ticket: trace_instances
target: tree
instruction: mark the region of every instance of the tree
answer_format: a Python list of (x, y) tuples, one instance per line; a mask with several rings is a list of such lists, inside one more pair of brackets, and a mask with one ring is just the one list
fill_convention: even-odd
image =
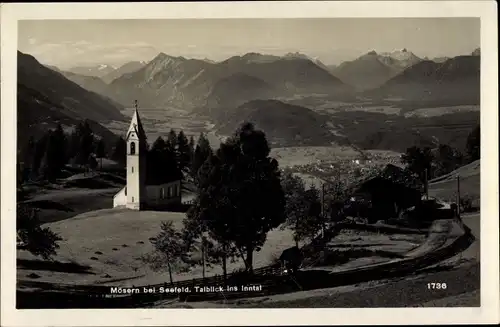
[(67, 160), (70, 161), (75, 161), (76, 156), (77, 156), (80, 144), (80, 133), (79, 131), (82, 127), (81, 123), (77, 125), (77, 126), (71, 133), (68, 139), (68, 149), (66, 154), (67, 156)]
[(104, 140), (102, 139), (103, 138), (99, 139), (96, 145), (96, 149), (95, 151), (96, 157), (100, 159), (100, 168), (102, 171), (102, 159), (106, 156)]
[(312, 185), (310, 189), (306, 190), (303, 180), (299, 177), (293, 175), (290, 171), (286, 171), (282, 176), (281, 180), (281, 184), (285, 197), (285, 211), (286, 221), (283, 227), (288, 227), (292, 229), (294, 234), (294, 239), (298, 248), (298, 242), (308, 237), (313, 238), (322, 227), (321, 210), (321, 205), (318, 190)]
[(112, 154), (111, 155), (111, 159), (123, 165), (127, 164), (126, 163), (126, 154), (127, 148), (126, 141), (122, 138), (124, 137), (119, 137), (116, 142), (113, 148)]
[(20, 165), (21, 173), (20, 171), (22, 181), (28, 180), (32, 177), (32, 173), (36, 148), (36, 139), (31, 135), (28, 141), (21, 151), (20, 155), (20, 159), (22, 163), (21, 167)]
[(39, 171), (42, 160), (46, 152), (47, 148), (47, 143), (50, 135), (50, 131), (46, 133), (35, 143), (33, 158), (32, 156), (31, 172), (32, 176), (30, 177), (33, 179), (37, 179), (39, 176)]
[(194, 152), (196, 147), (195, 144), (194, 137), (191, 135), (189, 139), (189, 145), (188, 143), (190, 157), (189, 158), (189, 168), (191, 168), (194, 156)]
[(198, 171), (203, 164), (207, 159), (213, 152), (209, 142), (206, 138), (203, 133), (200, 136), (193, 154), (193, 158), (191, 164), (191, 174), (193, 178), (197, 179)]
[(35, 210), (19, 204), (17, 206), (16, 224), (17, 236), (17, 249), (26, 250), (36, 256), (40, 256), (45, 259), (50, 259), (50, 257), (56, 254), (56, 250), (60, 247), (57, 242), (63, 239), (57, 234), (53, 232), (48, 228), (42, 228), (36, 211)]
[(183, 172), (187, 172), (186, 170), (189, 168), (189, 164), (191, 156), (189, 142), (182, 130), (181, 130), (177, 136), (177, 160), (179, 167), (179, 169)]
[[(193, 205), (189, 209), (183, 222), (184, 227), (182, 232), (186, 253), (194, 250), (198, 250), (197, 246), (201, 247), (202, 256), (203, 256), (201, 264), (205, 265), (205, 260), (210, 263), (220, 263), (222, 266), (224, 282), (227, 280), (227, 260), (229, 259), (233, 260), (237, 254), (236, 249), (228, 237), (219, 230), (209, 230), (207, 222), (202, 220), (204, 218), (201, 214), (201, 206), (198, 198), (195, 198)], [(219, 233), (214, 233), (215, 231)]]
[(66, 134), (62, 128), (61, 124), (58, 124), (52, 135), (53, 137), (54, 146), (57, 150), (54, 155), (55, 165), (58, 172), (62, 170), (68, 161), (68, 142)]
[(171, 129), (167, 137), (166, 144), (167, 142), (167, 145), (171, 150), (176, 151), (177, 149), (177, 135), (175, 131), (176, 130)]
[(94, 155), (90, 155), (88, 161), (88, 165), (91, 170), (95, 170), (98, 166), (98, 163)]
[(59, 149), (57, 147), (57, 142), (55, 133), (49, 130), (48, 138), (44, 155), (41, 161), (39, 171), (39, 175), (42, 179), (50, 181), (54, 181), (60, 171), (59, 162), (58, 163), (59, 158), (58, 153)]
[(475, 161), (480, 159), (480, 125), (477, 125), (469, 135), (468, 135), (466, 143), (466, 148), (469, 162)]
[[(431, 149), (427, 147), (422, 149), (415, 146), (407, 149), (406, 153), (403, 154), (401, 158), (402, 163), (405, 164), (407, 169), (417, 175), (424, 185), (426, 189), (427, 187), (426, 179), (430, 179), (432, 175), (432, 164), (434, 157), (432, 154)], [(426, 192), (426, 190), (423, 191)]]
[(165, 256), (166, 261), (169, 274), (170, 278), (170, 283), (173, 283), (172, 270), (172, 264), (179, 259), (183, 252), (182, 234), (175, 229), (173, 225), (173, 221), (166, 221), (161, 223), (161, 231), (158, 236), (151, 240), (155, 250)]
[(164, 141), (162, 137), (158, 137), (153, 144), (151, 148), (148, 152), (146, 163), (147, 167), (147, 178), (152, 181), (154, 179), (155, 182), (167, 182), (176, 179), (180, 179), (182, 175), (179, 169), (175, 153), (167, 142)]
[(81, 129), (80, 134), (80, 138), (79, 149), (77, 157), (77, 162), (81, 165), (85, 165), (85, 166), (89, 164), (89, 158), (93, 151), (94, 139), (94, 135), (88, 120), (85, 120)]
[(259, 251), (266, 239), (267, 233), (284, 222), (285, 199), (280, 180), (280, 172), (277, 161), (269, 157), (270, 149), (264, 133), (255, 129), (251, 123), (245, 123), (237, 130), (233, 136), (221, 144), (215, 155), (209, 156), (198, 172), (199, 187), (198, 192), (198, 218), (210, 233), (211, 237), (225, 245), (233, 244), (242, 256), (248, 271), (253, 271), (253, 254), (255, 250)]
[(435, 163), (436, 169), (434, 175), (434, 177), (442, 176), (451, 172), (459, 167), (462, 163), (462, 154), (457, 150), (449, 146), (444, 144), (440, 144), (437, 150), (437, 153), (435, 157)]

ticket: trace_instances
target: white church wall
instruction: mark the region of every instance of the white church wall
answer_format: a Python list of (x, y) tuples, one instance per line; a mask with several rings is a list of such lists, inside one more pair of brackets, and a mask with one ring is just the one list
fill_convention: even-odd
[(126, 206), (127, 202), (127, 198), (125, 190), (126, 190), (126, 187), (123, 187), (118, 193), (114, 195), (113, 200), (113, 207), (115, 207)]

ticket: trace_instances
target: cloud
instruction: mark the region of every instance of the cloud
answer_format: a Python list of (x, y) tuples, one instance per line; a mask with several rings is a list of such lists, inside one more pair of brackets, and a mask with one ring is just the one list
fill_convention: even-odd
[(20, 43), (20, 50), (31, 54), (40, 60), (48, 63), (67, 67), (86, 64), (95, 64), (99, 63), (114, 64), (118, 65), (133, 60), (146, 60), (152, 58), (160, 51), (150, 44), (145, 42), (115, 43), (92, 43), (86, 40), (68, 41), (64, 41), (57, 43), (40, 43), (33, 38), (30, 39), (25, 39), (24, 43)]

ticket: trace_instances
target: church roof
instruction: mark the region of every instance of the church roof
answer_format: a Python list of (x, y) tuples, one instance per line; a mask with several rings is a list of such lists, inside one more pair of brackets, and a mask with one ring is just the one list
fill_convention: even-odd
[(144, 141), (146, 141), (147, 138), (141, 121), (140, 118), (137, 107), (137, 104), (136, 104), (133, 116), (129, 127), (127, 133), (127, 140), (131, 132), (135, 132), (138, 136), (138, 138)]

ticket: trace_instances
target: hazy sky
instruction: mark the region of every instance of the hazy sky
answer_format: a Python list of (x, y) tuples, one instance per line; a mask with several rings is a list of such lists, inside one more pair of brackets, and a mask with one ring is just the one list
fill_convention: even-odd
[(19, 22), (19, 50), (33, 55), (44, 64), (52, 64), (64, 68), (80, 65), (103, 64), (119, 65), (132, 60), (150, 60), (160, 52), (171, 55), (202, 59), (223, 60), (231, 56), (252, 52), (280, 55), (290, 52), (300, 52), (319, 59), (326, 64), (334, 64), (353, 59), (371, 50), (383, 52), (406, 48), (421, 57), (452, 56), (469, 53), (480, 46), (480, 22), (478, 18), (335, 18), (316, 19), (224, 19), (134, 20), (43, 20)]

